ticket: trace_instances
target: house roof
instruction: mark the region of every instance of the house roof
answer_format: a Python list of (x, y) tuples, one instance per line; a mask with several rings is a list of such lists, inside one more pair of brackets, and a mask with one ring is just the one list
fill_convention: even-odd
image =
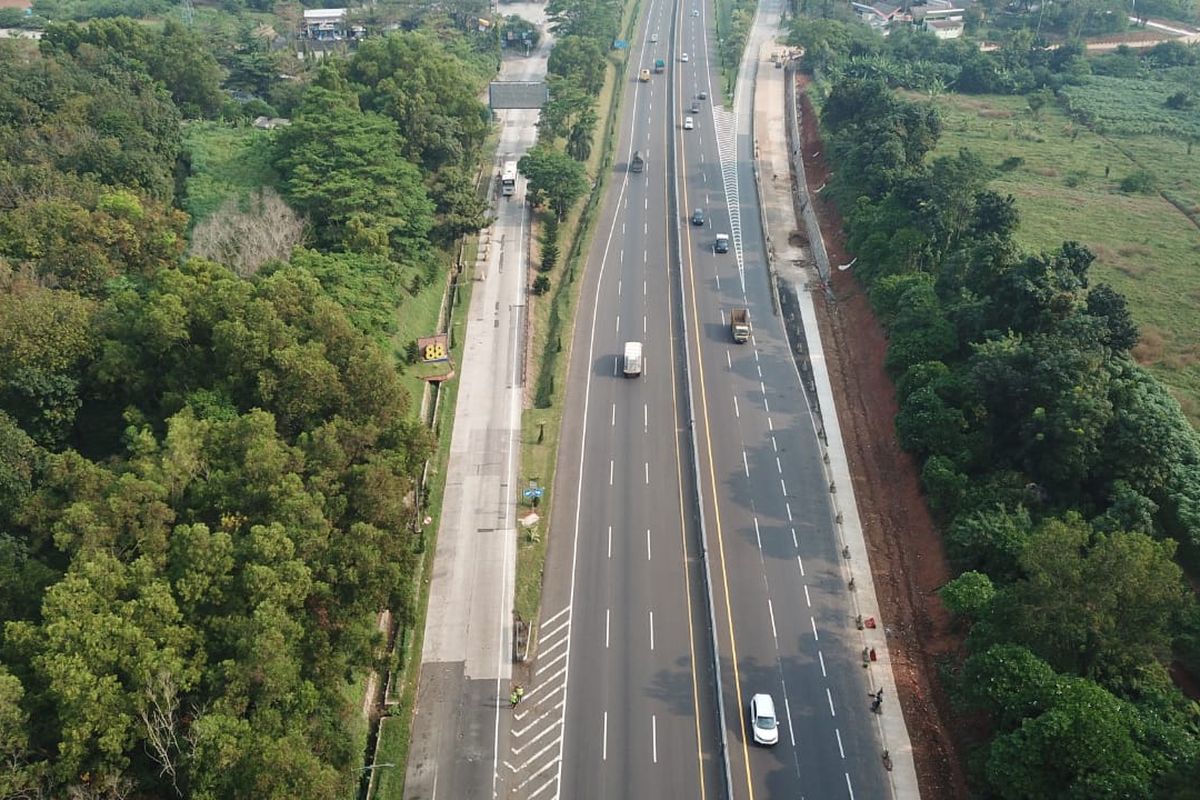
[(960, 20), (927, 20), (926, 25), (931, 28), (939, 30), (949, 30), (962, 29), (964, 26), (964, 22)]
[(304, 19), (307, 21), (330, 21), (339, 20), (345, 17), (347, 9), (343, 8), (311, 9), (304, 10)]
[(0, 9), (16, 9), (23, 10), (31, 8), (32, 0), (0, 0)]

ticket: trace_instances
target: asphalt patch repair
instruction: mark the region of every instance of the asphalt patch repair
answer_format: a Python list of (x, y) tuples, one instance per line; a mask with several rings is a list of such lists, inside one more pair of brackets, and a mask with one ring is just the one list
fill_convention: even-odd
[[(968, 748), (985, 740), (988, 732), (979, 719), (957, 714), (939, 679), (939, 668), (956, 666), (964, 654), (964, 631), (957, 629), (936, 591), (953, 577), (940, 534), (920, 489), (918, 464), (899, 447), (893, 425), (898, 408), (893, 385), (883, 366), (888, 341), (852, 271), (833, 271), (830, 292), (814, 294), (826, 361), (854, 484), (855, 495), (865, 535), (899, 695), (912, 744), (919, 785), (923, 800), (953, 800), (970, 796), (964, 765)], [(800, 75), (796, 93), (801, 103), (801, 136), (806, 174), (831, 264), (849, 263), (840, 216), (833, 203), (812, 191), (826, 183), (831, 172), (824, 159), (818, 122), (806, 91), (809, 79)]]

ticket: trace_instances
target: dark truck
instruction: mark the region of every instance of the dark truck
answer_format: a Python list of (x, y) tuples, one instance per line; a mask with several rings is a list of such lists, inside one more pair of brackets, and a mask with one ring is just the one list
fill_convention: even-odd
[(636, 173), (642, 173), (645, 163), (645, 162), (639, 151), (635, 151), (630, 162), (630, 171)]

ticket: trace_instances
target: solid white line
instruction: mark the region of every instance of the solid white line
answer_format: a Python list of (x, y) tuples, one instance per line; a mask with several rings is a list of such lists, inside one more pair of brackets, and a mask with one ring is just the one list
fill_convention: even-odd
[(611, 609), (606, 609), (605, 630), (605, 646), (607, 650), (610, 646), (610, 619)]
[(607, 741), (608, 719), (608, 715), (607, 711), (603, 711), (603, 718), (602, 753), (602, 760), (607, 761)]
[(823, 651), (818, 650), (819, 661), (822, 674), (823, 677), (827, 677), (827, 674), (824, 660), (823, 659)]
[(810, 616), (810, 620), (812, 629), (814, 635), (814, 639), (819, 641), (819, 637), (815, 621), (815, 617)]
[(646, 529), (646, 542), (647, 560), (650, 561), (651, 559), (651, 548), (650, 529)]
[(842, 740), (840, 734), (840, 730), (835, 726), (835, 733), (837, 740), (840, 755), (842, 759), (845, 759), (845, 754)]
[(656, 716), (652, 714), (652, 752), (653, 762), (657, 764), (657, 733)]
[(609, 485), (612, 486), (614, 478), (615, 462), (610, 459), (610, 466)]
[(607, 557), (611, 559), (612, 555), (612, 527), (610, 524), (607, 531)]
[(748, 462), (745, 450), (743, 448), (742, 453), (744, 468), (746, 477), (750, 477), (749, 476)]
[(655, 649), (654, 636), (654, 618), (653, 611), (649, 611), (649, 626), (650, 648), (651, 652)]
[(807, 606), (811, 608), (812, 604), (809, 592), (809, 588), (807, 584), (804, 585), (804, 590), (806, 601)]
[(785, 687), (784, 692), (784, 701), (785, 711), (787, 718), (789, 734), (789, 737), (794, 748), (796, 744), (796, 742), (790, 709), (790, 702), (787, 696)]
[[(551, 776), (539, 787), (528, 796), (528, 800), (533, 800), (541, 793), (554, 784), (557, 779), (553, 776)], [(540, 774), (540, 772), (536, 774)]]
[(777, 650), (778, 648), (778, 644), (777, 631), (775, 619), (773, 612), (773, 601), (768, 597), (768, 608), (772, 631), (773, 639), (775, 639), (775, 644)]
[(831, 693), (830, 688), (826, 687), (827, 698), (832, 718), (837, 716), (835, 711)]
[(735, 413), (735, 417), (740, 418), (740, 410), (738, 402), (736, 395), (733, 397), (733, 401)]

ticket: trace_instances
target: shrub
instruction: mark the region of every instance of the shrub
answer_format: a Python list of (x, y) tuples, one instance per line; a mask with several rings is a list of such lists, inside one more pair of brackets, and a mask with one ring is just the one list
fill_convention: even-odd
[(1139, 169), (1125, 177), (1120, 183), (1120, 190), (1125, 193), (1150, 194), (1156, 192), (1156, 179), (1154, 174), (1144, 169)]

